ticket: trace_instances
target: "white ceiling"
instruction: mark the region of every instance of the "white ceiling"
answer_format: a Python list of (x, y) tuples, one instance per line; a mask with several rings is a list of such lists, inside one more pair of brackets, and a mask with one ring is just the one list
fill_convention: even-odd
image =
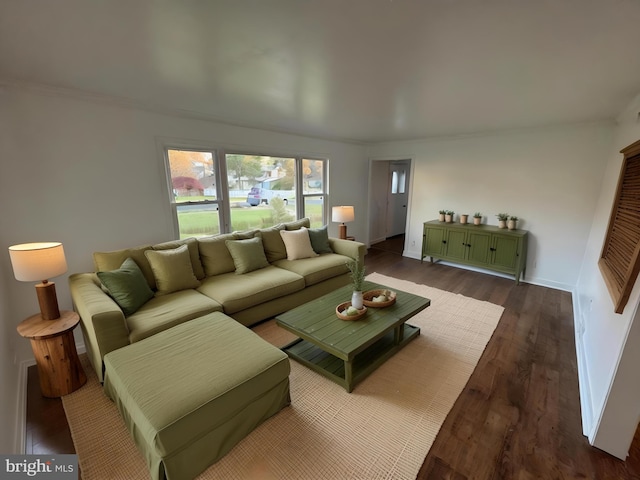
[(324, 137), (366, 141), (419, 138), (612, 119), (640, 92), (640, 0), (162, 0), (1, 0), (0, 5), (0, 82), (74, 89), (158, 108), (176, 109), (235, 124)]

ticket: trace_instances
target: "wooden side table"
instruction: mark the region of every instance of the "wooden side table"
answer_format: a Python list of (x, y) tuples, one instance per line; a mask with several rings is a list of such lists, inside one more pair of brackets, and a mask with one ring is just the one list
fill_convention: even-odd
[(60, 318), (53, 320), (43, 320), (40, 314), (34, 315), (24, 320), (17, 326), (17, 330), (20, 335), (30, 339), (38, 370), (41, 390), (44, 397), (54, 398), (69, 394), (84, 385), (86, 381), (86, 376), (78, 358), (73, 333), (73, 329), (79, 324), (79, 317), (77, 313), (72, 311), (60, 311)]

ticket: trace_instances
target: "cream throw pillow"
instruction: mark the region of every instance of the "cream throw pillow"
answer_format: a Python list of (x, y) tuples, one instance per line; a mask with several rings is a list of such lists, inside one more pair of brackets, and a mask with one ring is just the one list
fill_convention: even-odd
[(156, 297), (174, 292), (187, 289), (196, 288), (200, 286), (200, 282), (195, 276), (192, 266), (188, 247), (186, 244), (174, 249), (164, 250), (149, 250), (145, 251), (145, 255), (150, 264), (154, 274), (157, 287)]
[(280, 233), (284, 242), (287, 254), (287, 260), (293, 260), (319, 256), (313, 249), (310, 240), (309, 234), (306, 227), (302, 227), (297, 230), (281, 230)]

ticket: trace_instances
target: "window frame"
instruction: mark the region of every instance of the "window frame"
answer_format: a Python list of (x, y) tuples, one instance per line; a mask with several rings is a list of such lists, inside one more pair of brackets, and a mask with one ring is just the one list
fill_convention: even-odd
[[(228, 173), (226, 162), (226, 155), (266, 156), (280, 158), (292, 158), (295, 163), (295, 172), (294, 176), (296, 197), (302, 201), (296, 201), (295, 215), (297, 219), (305, 218), (305, 197), (322, 197), (323, 206), (322, 211), (322, 223), (327, 225), (328, 213), (328, 169), (329, 159), (319, 156), (258, 151), (243, 148), (215, 147), (194, 142), (172, 141), (161, 141), (165, 181), (171, 211), (174, 234), (174, 238), (180, 238), (180, 228), (178, 218), (178, 205), (203, 205), (218, 204), (220, 234), (231, 233), (231, 209), (229, 195)], [(176, 202), (173, 196), (172, 179), (168, 150), (175, 150), (211, 153), (214, 163), (214, 169), (216, 177), (216, 196), (216, 200), (207, 200), (191, 202)], [(322, 161), (322, 193), (304, 194), (303, 183), (303, 160)]]

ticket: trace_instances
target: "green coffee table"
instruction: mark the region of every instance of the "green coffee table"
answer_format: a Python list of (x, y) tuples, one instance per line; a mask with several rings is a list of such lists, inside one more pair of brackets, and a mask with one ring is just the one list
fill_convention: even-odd
[[(365, 316), (355, 321), (345, 321), (336, 317), (335, 309), (338, 304), (350, 300), (352, 289), (349, 285), (302, 305), (276, 317), (277, 324), (300, 338), (282, 348), (290, 357), (341, 385), (350, 393), (354, 386), (421, 333), (420, 329), (405, 323), (408, 319), (429, 306), (430, 300), (426, 298), (396, 290), (397, 299), (395, 304), (384, 308), (369, 308)], [(389, 287), (365, 281), (364, 291)]]

